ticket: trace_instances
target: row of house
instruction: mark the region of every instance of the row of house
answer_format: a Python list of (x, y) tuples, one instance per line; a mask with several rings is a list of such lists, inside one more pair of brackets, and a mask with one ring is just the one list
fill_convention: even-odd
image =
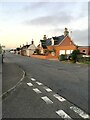
[[(24, 46), (23, 44), (23, 47), (20, 47), (19, 54), (27, 56), (31, 56), (32, 54), (36, 54), (38, 50), (38, 54), (47, 56), (52, 57), (52, 56), (57, 58), (58, 56), (62, 54), (66, 54), (68, 55), (72, 53), (72, 51), (77, 49), (77, 45), (74, 43), (69, 35), (69, 32), (67, 28), (65, 28), (64, 33), (64, 35), (52, 37), (53, 38), (47, 38), (47, 37), (45, 34), (42, 40), (40, 40), (40, 44), (36, 47), (33, 40), (32, 40), (30, 45), (26, 45)], [(85, 55), (90, 55), (90, 46), (78, 46), (78, 48), (82, 54), (83, 53)]]
[(20, 45), (20, 47), (16, 49), (15, 53), (20, 54), (24, 56), (30, 56), (35, 53), (36, 49), (36, 47), (33, 40), (32, 39), (31, 44), (28, 45), (28, 44), (22, 46), (22, 48)]
[(46, 35), (44, 35), (43, 40), (40, 40), (41, 44), (39, 44), (38, 49), (40, 50), (41, 54), (45, 54), (48, 49), (48, 55), (55, 56), (57, 57), (62, 54), (67, 54), (68, 55), (72, 53), (72, 51), (77, 49), (77, 46), (80, 51), (82, 53), (85, 55), (90, 55), (90, 46), (78, 46), (75, 44), (69, 35), (68, 29), (66, 28), (65, 27), (64, 35), (52, 37), (53, 38), (47, 38)]

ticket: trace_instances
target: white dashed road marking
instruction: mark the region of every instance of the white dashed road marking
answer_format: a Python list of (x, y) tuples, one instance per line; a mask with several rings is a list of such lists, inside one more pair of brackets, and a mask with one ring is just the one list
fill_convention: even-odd
[(40, 98), (42, 99), (48, 104), (52, 104), (53, 102), (46, 96)]
[[(79, 108), (75, 106), (71, 106), (70, 109), (72, 110), (76, 113), (81, 117), (85, 119), (90, 119), (90, 115), (86, 114), (84, 111)], [(73, 119), (71, 117), (62, 110), (59, 110), (55, 112), (62, 118), (71, 119)], [(57, 94), (52, 95), (58, 100), (61, 102), (67, 101), (66, 100), (66, 99), (62, 97)], [(46, 96), (40, 98), (46, 102), (46, 104), (52, 104), (53, 102)], [(38, 88), (34, 88), (33, 91), (34, 91), (38, 94), (42, 93)], [(42, 87), (48, 92), (51, 92), (52, 90), (46, 86)], [(34, 85), (30, 82), (26, 84), (29, 86), (33, 86)], [(39, 85), (43, 85), (43, 84), (37, 81), (36, 83)], [(36, 81), (36, 79), (32, 78), (31, 79), (32, 81)]]
[(79, 117), (80, 116), (85, 119), (86, 119), (90, 118), (90, 116), (83, 111), (79, 108), (74, 106), (71, 106), (70, 109), (77, 113), (78, 115), (79, 113)]
[(39, 85), (43, 85), (43, 84), (39, 82), (35, 82)]
[(53, 96), (60, 101), (62, 102), (67, 100), (57, 94), (54, 94)]
[(36, 79), (32, 78), (31, 79), (32, 81), (36, 81)]
[(34, 85), (31, 83), (27, 83), (27, 85), (32, 86)]
[(49, 88), (45, 86), (46, 87), (42, 87), (48, 92), (50, 92), (53, 91)]
[(42, 93), (38, 88), (34, 88), (33, 91), (35, 91), (37, 94)]
[(59, 110), (55, 112), (62, 118), (69, 119), (73, 119), (62, 110)]

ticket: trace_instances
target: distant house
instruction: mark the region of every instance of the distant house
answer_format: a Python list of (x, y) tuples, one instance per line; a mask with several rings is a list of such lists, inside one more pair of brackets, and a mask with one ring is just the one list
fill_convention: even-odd
[(23, 45), (23, 47), (21, 47), (21, 49), (20, 54), (24, 56), (29, 56), (33, 54), (34, 54), (35, 50), (36, 50), (36, 46), (34, 45), (34, 41), (32, 39), (31, 44), (27, 45)]
[(28, 56), (29, 56), (33, 54), (34, 54), (34, 53), (36, 50), (36, 46), (34, 45), (34, 41), (32, 40), (30, 45), (29, 46), (26, 50), (27, 57)]
[(47, 50), (47, 47), (45, 47), (40, 44), (37, 46), (37, 52), (38, 50), (37, 54), (43, 54), (44, 55), (45, 54), (45, 50)]
[(26, 51), (30, 45), (23, 45), (23, 47), (21, 47), (21, 49), (20, 54), (24, 56), (27, 56), (27, 52)]
[(40, 40), (42, 48), (43, 48), (43, 54), (45, 54), (44, 51), (46, 48), (48, 52), (48, 55), (55, 56), (57, 57), (62, 54), (67, 54), (68, 55), (72, 53), (72, 51), (76, 49), (77, 47), (69, 36), (69, 32), (68, 32), (67, 28), (65, 28), (64, 35), (58, 36), (57, 36), (43, 40)]
[[(40, 40), (40, 44), (37, 46), (37, 50), (38, 49), (40, 54), (45, 55), (47, 50), (47, 44), (48, 46), (47, 42), (49, 42), (49, 38), (47, 39), (46, 35), (44, 35), (43, 40)], [(50, 39), (51, 39), (51, 38), (50, 37)]]

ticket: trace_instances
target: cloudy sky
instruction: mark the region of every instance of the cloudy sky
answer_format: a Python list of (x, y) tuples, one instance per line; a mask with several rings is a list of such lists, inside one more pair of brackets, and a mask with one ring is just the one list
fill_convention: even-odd
[(47, 37), (58, 36), (62, 35), (64, 31), (64, 28), (67, 27), (70, 33), (70, 31), (72, 31), (72, 35), (71, 33), (70, 35), (75, 43), (75, 44), (80, 45), (88, 45), (88, 1), (86, 0), (80, 0), (79, 2), (76, 0), (72, 2), (70, 0), (66, 2), (63, 0), (63, 2), (59, 0), (53, 1), (54, 0), (47, 2), (49, 1), (43, 1), (43, 2), (39, 0), (33, 2), (29, 0), (25, 0), (19, 1), (21, 0), (15, 0), (11, 2), (10, 0), (7, 0), (7, 2), (4, 0), (0, 0), (0, 44), (6, 46), (6, 48), (15, 48), (21, 46), (27, 42), (30, 44), (32, 39), (34, 40), (36, 45), (40, 44), (39, 43), (39, 40), (42, 39), (44, 34), (48, 35), (47, 36)]

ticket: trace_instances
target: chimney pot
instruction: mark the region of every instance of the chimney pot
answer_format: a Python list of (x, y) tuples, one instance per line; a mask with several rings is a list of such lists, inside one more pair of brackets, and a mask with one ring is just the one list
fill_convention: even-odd
[(34, 41), (32, 39), (31, 44), (34, 44)]

